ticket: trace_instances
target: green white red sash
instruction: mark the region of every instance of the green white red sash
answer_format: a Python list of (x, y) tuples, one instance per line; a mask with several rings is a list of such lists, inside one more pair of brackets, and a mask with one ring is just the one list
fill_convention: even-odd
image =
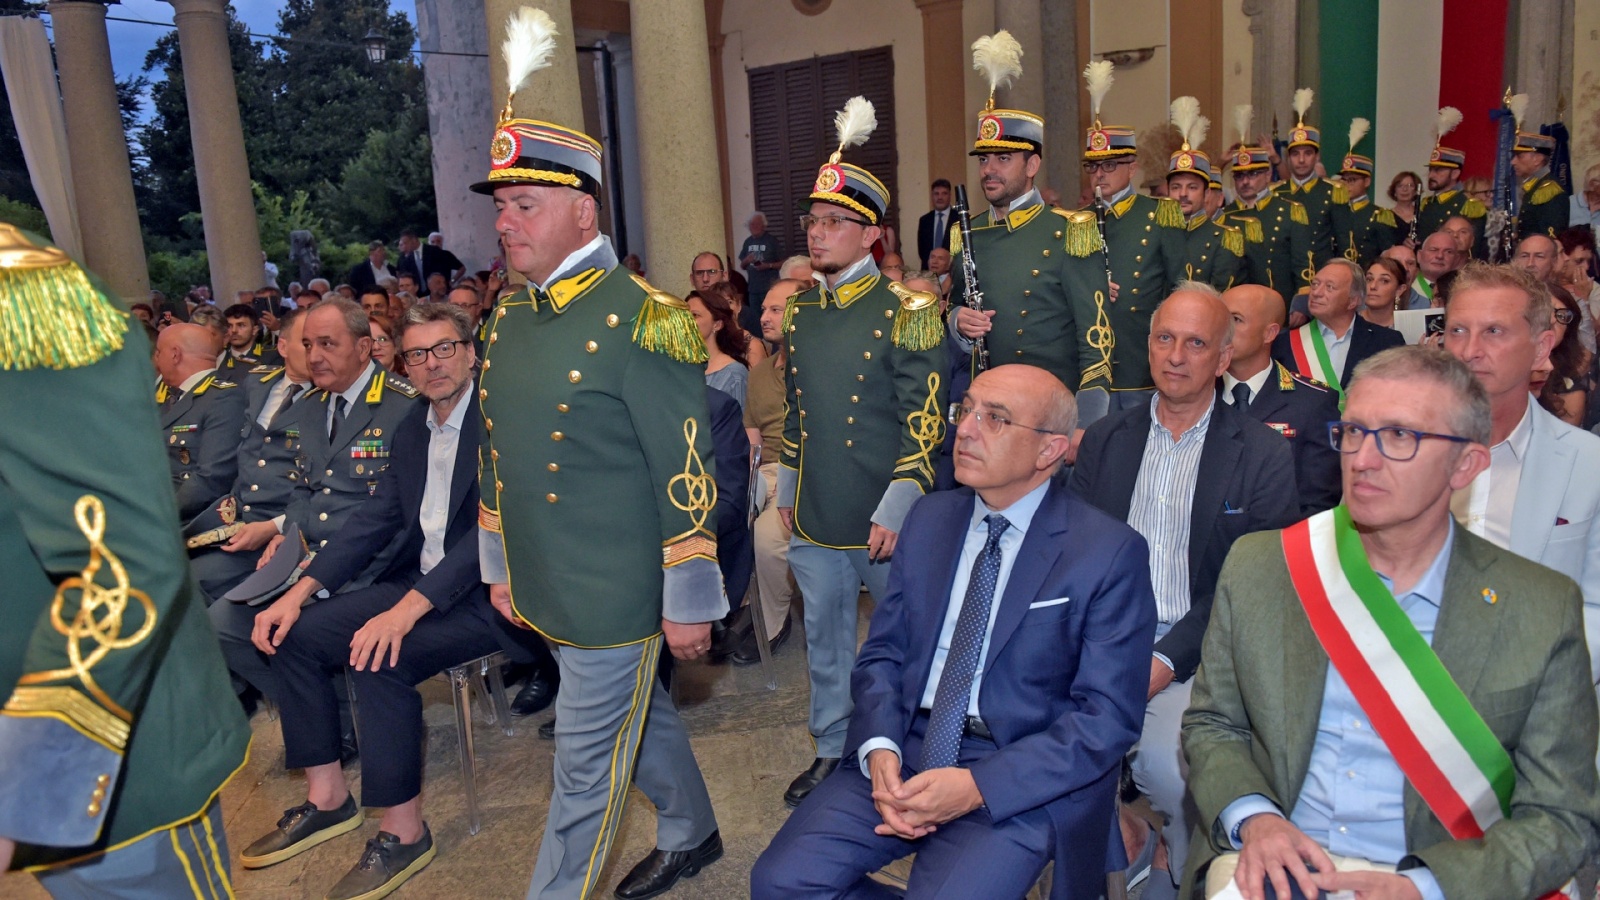
[(1371, 567), (1344, 505), (1293, 525), (1283, 532), (1282, 541), (1291, 577), (1311, 625), (1325, 651), (1412, 786), (1453, 837), (1459, 840), (1480, 838), (1488, 828), (1509, 814), (1515, 774), (1509, 755)]
[(1289, 333), (1289, 343), (1298, 372), (1303, 376), (1316, 380), (1334, 389), (1343, 398), (1339, 375), (1335, 370), (1318, 322), (1313, 320)]

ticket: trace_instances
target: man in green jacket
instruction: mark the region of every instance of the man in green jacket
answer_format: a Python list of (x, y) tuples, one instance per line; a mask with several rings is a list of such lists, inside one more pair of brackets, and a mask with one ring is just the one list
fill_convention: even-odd
[(1288, 299), (1308, 286), (1316, 268), (1311, 240), (1310, 222), (1305, 207), (1299, 202), (1268, 190), (1270, 171), (1269, 153), (1265, 148), (1242, 145), (1232, 161), (1236, 201), (1224, 207), (1221, 215), (1223, 223), (1239, 227), (1244, 232), (1252, 282), (1272, 288)]

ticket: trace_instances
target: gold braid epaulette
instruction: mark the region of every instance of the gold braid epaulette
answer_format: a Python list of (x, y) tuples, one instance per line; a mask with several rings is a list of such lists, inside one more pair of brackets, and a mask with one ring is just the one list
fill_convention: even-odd
[(0, 223), (0, 370), (25, 371), (41, 367), (59, 370), (90, 366), (123, 347), (129, 317), (93, 285), (84, 270), (57, 248), (35, 245), (15, 227)]
[(630, 273), (632, 280), (646, 292), (646, 298), (635, 321), (632, 338), (636, 344), (647, 350), (665, 354), (680, 362), (704, 365), (708, 360), (708, 354), (687, 303), (683, 300), (655, 288), (638, 276)]
[(1103, 244), (1095, 214), (1087, 210), (1067, 210), (1052, 208), (1052, 212), (1066, 219), (1064, 231), (1064, 249), (1070, 255), (1081, 258), (1085, 258), (1101, 251)]
[(1475, 198), (1468, 198), (1464, 202), (1459, 213), (1468, 218), (1482, 218), (1487, 216), (1487, 209), (1480, 201)]
[(945, 333), (944, 323), (939, 312), (939, 298), (930, 292), (911, 291), (899, 282), (891, 281), (888, 285), (889, 290), (901, 301), (891, 332), (891, 342), (898, 348), (913, 351), (925, 351), (935, 349), (941, 345)]
[(1543, 180), (1530, 194), (1528, 200), (1534, 204), (1544, 204), (1562, 195), (1563, 192), (1559, 184), (1551, 180)]
[(1157, 202), (1156, 219), (1158, 226), (1167, 227), (1182, 228), (1185, 223), (1181, 208), (1177, 202), (1169, 198), (1159, 198)]
[(1332, 185), (1332, 202), (1341, 205), (1349, 205), (1350, 200), (1349, 196), (1348, 189), (1342, 182), (1334, 182)]
[[(790, 329), (799, 296), (800, 297), (807, 291), (803, 290), (794, 293), (789, 296), (786, 301), (784, 313), (780, 325), (780, 335), (787, 335)], [(786, 341), (788, 338), (780, 338), (780, 340)]]
[(1309, 220), (1307, 212), (1304, 206), (1296, 201), (1285, 201), (1290, 203), (1290, 213), (1292, 221), (1298, 224), (1305, 225), (1309, 225)]
[(1249, 217), (1241, 217), (1243, 224), (1243, 232), (1247, 241), (1254, 243), (1262, 243), (1264, 240), (1264, 230), (1258, 218)]
[(1245, 252), (1245, 239), (1243, 234), (1239, 229), (1226, 225), (1219, 225), (1222, 231), (1221, 241), (1223, 248), (1230, 252), (1237, 257), (1243, 257)]
[(1373, 216), (1374, 220), (1388, 227), (1393, 228), (1398, 227), (1393, 211), (1387, 208), (1379, 207), (1374, 210)]

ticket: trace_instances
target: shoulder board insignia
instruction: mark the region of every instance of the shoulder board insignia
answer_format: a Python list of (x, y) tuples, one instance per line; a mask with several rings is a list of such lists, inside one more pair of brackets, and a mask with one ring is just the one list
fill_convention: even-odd
[(374, 405), (381, 403), (385, 381), (387, 380), (387, 371), (380, 369), (370, 381), (368, 390), (364, 399), (367, 404)]
[(384, 380), (390, 388), (407, 397), (413, 399), (420, 395), (420, 391), (406, 379), (391, 372), (385, 372)]
[(1065, 210), (1053, 208), (1052, 211), (1066, 220), (1064, 240), (1064, 248), (1070, 255), (1081, 258), (1085, 258), (1103, 249), (1103, 242), (1094, 212), (1086, 210)]
[(1277, 181), (1269, 184), (1267, 188), (1267, 193), (1277, 193), (1284, 190), (1287, 187), (1289, 187), (1290, 183), (1286, 181)]
[(1015, 230), (1025, 225), (1038, 215), (1046, 207), (1041, 203), (1019, 210), (1015, 210), (1007, 214), (1005, 222), (1009, 230)]
[(638, 275), (630, 273), (630, 278), (647, 295), (635, 320), (632, 335), (634, 342), (643, 349), (665, 354), (681, 362), (703, 364), (708, 361), (708, 355), (686, 301), (655, 288)]
[(1183, 228), (1184, 222), (1181, 208), (1177, 202), (1170, 198), (1159, 198), (1157, 202), (1156, 218), (1159, 226)]
[(1238, 228), (1224, 224), (1219, 226), (1221, 230), (1221, 241), (1223, 247), (1237, 257), (1243, 257), (1245, 250), (1245, 236)]
[(1528, 201), (1534, 204), (1544, 204), (1561, 196), (1564, 192), (1558, 183), (1549, 179), (1544, 179), (1529, 193)]
[(238, 387), (236, 383), (224, 380), (217, 380), (212, 383), (212, 386), (221, 389), (230, 389)]
[(258, 365), (253, 367), (249, 370), (249, 374), (265, 375), (272, 374), (282, 371), (282, 367), (276, 367), (268, 365)]
[(1298, 373), (1289, 373), (1292, 380), (1298, 384), (1323, 393), (1329, 393), (1333, 388), (1321, 382)]
[(1342, 182), (1332, 183), (1332, 203), (1343, 205), (1348, 205), (1350, 201), (1348, 189)]
[(1474, 198), (1467, 198), (1462, 205), (1460, 210), (1460, 214), (1469, 218), (1481, 218), (1486, 217), (1488, 211), (1481, 201)]
[(1305, 225), (1309, 225), (1309, 218), (1305, 206), (1295, 201), (1286, 201), (1290, 203), (1290, 212), (1291, 220), (1298, 224)]
[(1250, 217), (1239, 217), (1246, 240), (1251, 243), (1262, 243), (1264, 239), (1264, 230), (1258, 218)]
[(1398, 228), (1397, 221), (1391, 209), (1380, 207), (1376, 207), (1373, 214), (1373, 219), (1381, 224), (1391, 228)]
[(913, 291), (898, 282), (889, 281), (888, 288), (900, 301), (891, 333), (891, 341), (895, 346), (912, 351), (924, 351), (936, 348), (942, 343), (944, 332), (944, 323), (940, 315), (939, 299), (933, 292)]

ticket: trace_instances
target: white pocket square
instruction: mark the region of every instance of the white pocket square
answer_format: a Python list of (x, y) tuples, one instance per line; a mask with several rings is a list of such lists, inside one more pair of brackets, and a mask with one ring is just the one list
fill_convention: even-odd
[(1028, 608), (1031, 610), (1055, 606), (1069, 602), (1070, 597), (1063, 596), (1063, 597), (1032, 603)]

